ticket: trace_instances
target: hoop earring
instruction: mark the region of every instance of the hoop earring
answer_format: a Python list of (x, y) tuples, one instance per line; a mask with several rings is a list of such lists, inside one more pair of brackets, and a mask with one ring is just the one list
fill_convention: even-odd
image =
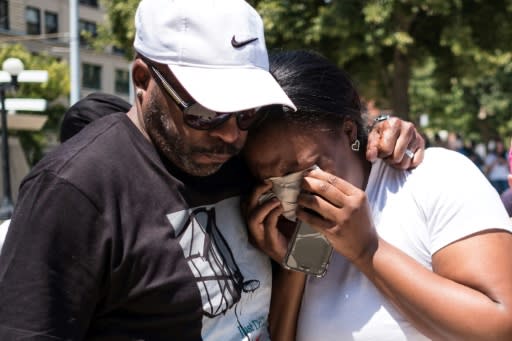
[(360, 142), (357, 138), (351, 145), (351, 149), (356, 152), (360, 150)]

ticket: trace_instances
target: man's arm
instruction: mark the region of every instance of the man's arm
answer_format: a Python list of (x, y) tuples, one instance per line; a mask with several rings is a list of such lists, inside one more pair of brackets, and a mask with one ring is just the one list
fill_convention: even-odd
[(279, 268), (273, 275), (272, 294), (269, 321), (271, 339), (275, 341), (287, 341), (296, 339), (297, 322), (299, 314), (305, 284), (307, 276), (304, 273), (287, 270), (283, 268)]
[(99, 215), (96, 208), (81, 192), (71, 185), (48, 173), (31, 180), (22, 187), (0, 259), (0, 340), (29, 339), (83, 339), (99, 296), (99, 281), (102, 265), (97, 245), (103, 236), (97, 227)]
[(402, 169), (409, 169), (414, 168), (422, 162), (424, 155), (425, 145), (425, 141), (412, 122), (404, 121), (399, 118), (386, 115), (380, 115), (374, 120), (373, 124), (369, 127), (367, 151), (366, 154), (367, 159), (372, 162), (379, 158), (383, 159), (394, 167)]

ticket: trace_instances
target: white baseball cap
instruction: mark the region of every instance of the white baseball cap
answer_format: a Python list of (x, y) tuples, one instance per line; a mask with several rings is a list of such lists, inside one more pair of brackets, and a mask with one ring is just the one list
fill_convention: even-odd
[(296, 110), (294, 105), (270, 73), (262, 20), (258, 13), (245, 0), (141, 0), (135, 18), (136, 31), (134, 45), (136, 51), (152, 61), (167, 65), (181, 84), (196, 101), (208, 109), (219, 112), (234, 112), (274, 104), (280, 104)]

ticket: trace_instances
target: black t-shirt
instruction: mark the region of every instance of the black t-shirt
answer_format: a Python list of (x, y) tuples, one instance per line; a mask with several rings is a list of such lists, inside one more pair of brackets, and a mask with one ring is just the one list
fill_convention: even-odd
[(79, 134), (54, 150), (37, 164), (21, 185), (19, 197), (0, 259), (0, 341), (22, 338), (41, 340), (67, 339), (108, 340), (267, 340), (267, 320), (271, 280), (269, 260), (248, 243), (246, 229), (240, 214), (240, 192), (247, 189), (250, 183), (247, 171), (236, 157), (214, 175), (206, 177), (187, 176), (162, 160), (151, 143), (146, 140), (125, 114), (114, 114), (94, 122)]

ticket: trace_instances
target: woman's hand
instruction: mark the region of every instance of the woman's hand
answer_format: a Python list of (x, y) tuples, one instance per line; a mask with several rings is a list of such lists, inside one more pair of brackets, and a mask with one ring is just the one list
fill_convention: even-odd
[(299, 196), (298, 203), (300, 208), (297, 213), (298, 218), (310, 224), (327, 238), (336, 251), (355, 263), (368, 259), (373, 252), (378, 242), (378, 237), (374, 227), (372, 218), (365, 192), (344, 180), (324, 171), (319, 169), (309, 172), (304, 179), (303, 186), (304, 192)]
[(247, 210), (247, 220), (250, 233), (250, 240), (252, 244), (260, 249), (277, 262), (281, 263), (285, 256), (288, 243), (288, 238), (278, 227), (279, 218), (283, 211), (279, 200), (275, 197), (264, 202), (260, 203), (260, 197), (267, 192), (271, 190), (272, 186), (271, 182), (256, 186), (248, 201)]

